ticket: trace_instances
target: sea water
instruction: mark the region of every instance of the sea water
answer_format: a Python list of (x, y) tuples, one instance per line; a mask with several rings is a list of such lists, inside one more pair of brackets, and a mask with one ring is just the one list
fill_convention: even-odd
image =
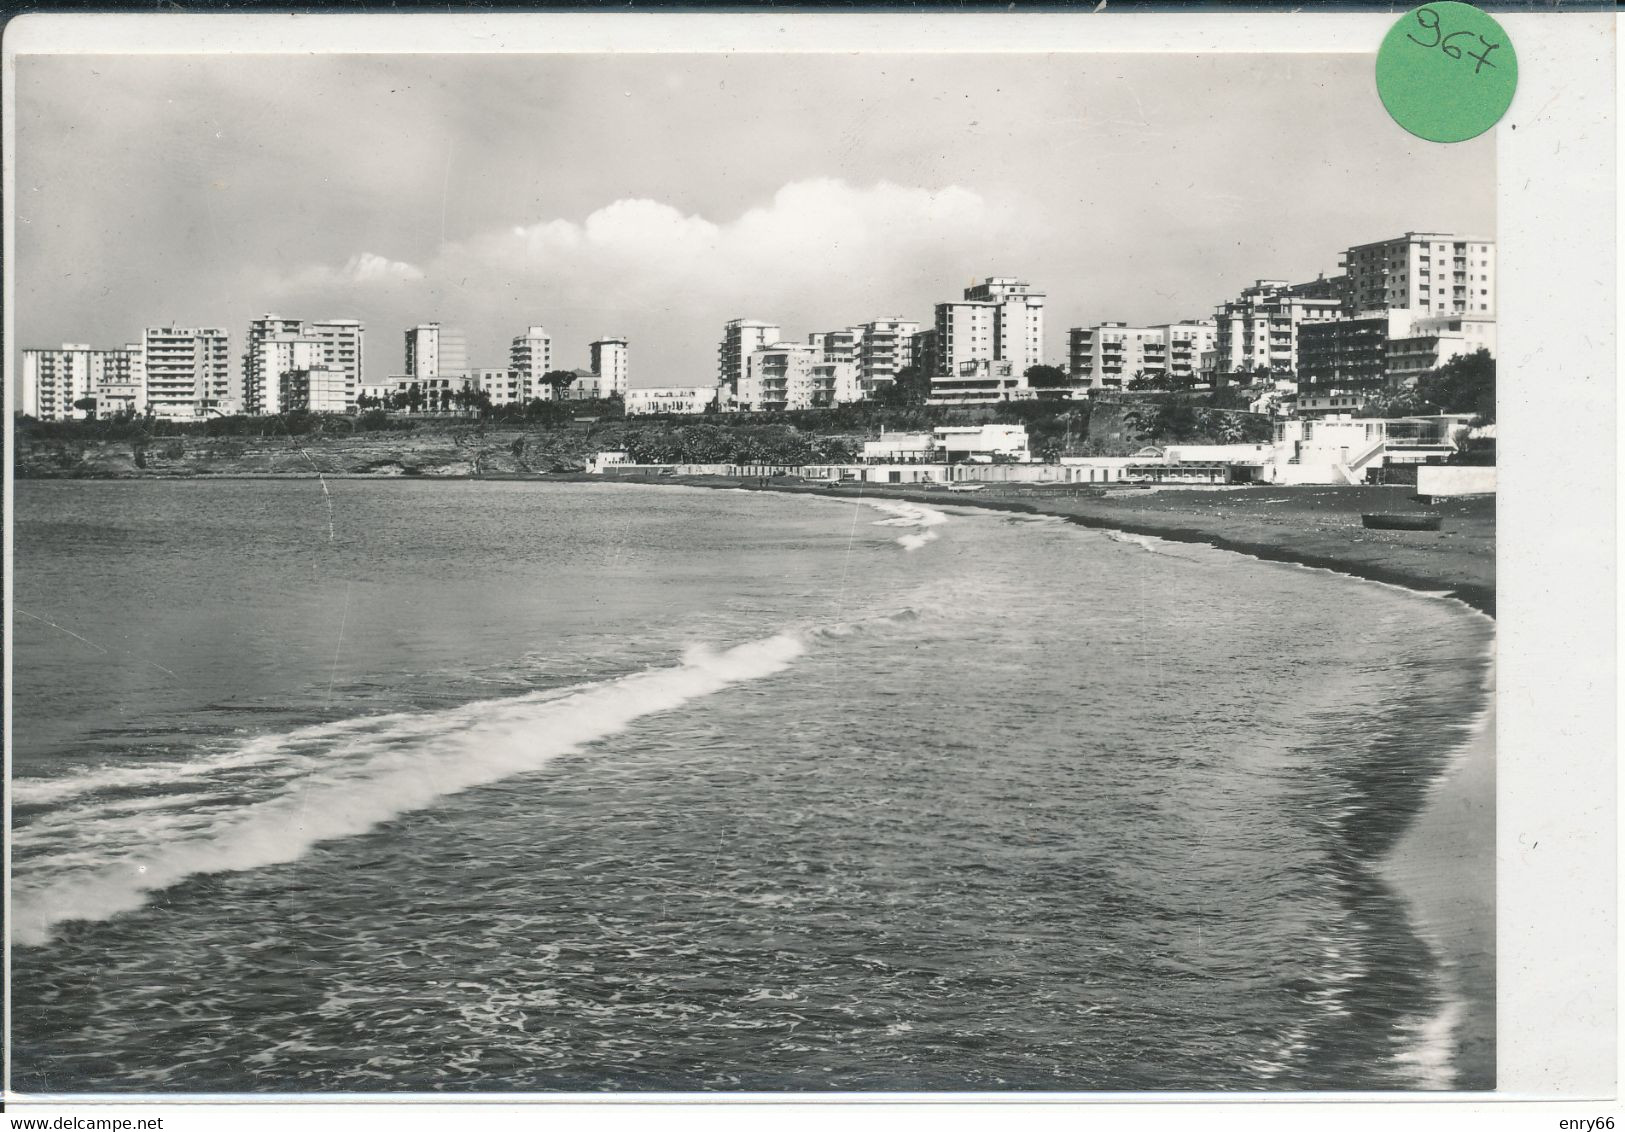
[(15, 516), (12, 1087), (22, 1091), (1131, 1090), (1395, 1089), (1451, 1085), (1453, 984), (1374, 866), (1414, 816), (1481, 702), (1490, 625), (1452, 603), (1195, 546), (1118, 539), (1056, 520), (901, 503), (631, 485), (313, 481), (18, 483)]

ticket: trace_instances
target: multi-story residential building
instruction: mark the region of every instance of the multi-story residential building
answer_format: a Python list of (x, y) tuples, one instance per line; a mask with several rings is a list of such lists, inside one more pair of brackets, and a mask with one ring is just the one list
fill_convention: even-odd
[(421, 324), (405, 331), (405, 368), (407, 375), (422, 378), (435, 377), (445, 374), (463, 374), (468, 370), (466, 339), (462, 331), (436, 323)]
[(864, 396), (872, 396), (875, 390), (891, 383), (898, 372), (915, 364), (915, 344), (921, 328), (917, 322), (894, 318), (871, 321), (860, 328), (862, 335), (858, 351), (859, 375)]
[(302, 332), (304, 336), (315, 338), (324, 344), (324, 362), (327, 367), (339, 370), (346, 374), (346, 381), (358, 389), (365, 379), (364, 360), (364, 323), (353, 319), (325, 319), (307, 322)]
[(935, 309), (935, 348), (933, 376), (957, 373), (961, 363), (980, 360), (1008, 361), (1020, 372), (1042, 361), (1045, 293), (1033, 290), (1027, 283), (1012, 278), (992, 277), (965, 290), (963, 301), (938, 304)]
[(628, 416), (655, 414), (668, 414), (695, 415), (704, 414), (716, 403), (717, 387), (659, 387), (657, 388), (628, 389), (625, 394), (625, 411)]
[(934, 328), (916, 332), (910, 336), (911, 349), (914, 367), (928, 377), (934, 377), (942, 371), (938, 363), (937, 333)]
[(514, 369), (482, 368), (470, 372), (468, 376), (468, 387), (479, 391), (488, 396), (492, 407), (523, 405), (527, 400), (525, 382), (522, 376)]
[(1297, 374), (1301, 393), (1325, 394), (1330, 391), (1375, 390), (1387, 385), (1387, 355), (1390, 341), (1410, 336), (1415, 317), (1411, 311), (1401, 308), (1367, 311), (1354, 317), (1303, 323), (1299, 329)]
[[(30, 348), (22, 351), (21, 410), (25, 415), (44, 420), (83, 419), (93, 415), (106, 417), (125, 408), (145, 409), (144, 383), (140, 382), (140, 345), (101, 350), (84, 344), (67, 343), (59, 349)], [(77, 406), (88, 399), (94, 399), (94, 408)]]
[(733, 398), (734, 407), (741, 411), (753, 412), (802, 410), (813, 407), (814, 386), (813, 368), (823, 364), (821, 351), (813, 345), (778, 343), (754, 350), (746, 360), (745, 374), (740, 379)]
[(825, 360), (813, 363), (810, 372), (811, 389), (810, 398), (811, 407), (822, 408), (854, 402), (863, 399), (864, 393), (861, 383), (857, 360), (833, 361)]
[(293, 408), (282, 395), (286, 387), (285, 376), (294, 371), (308, 371), (315, 367), (327, 368), (327, 346), (322, 340), (285, 332), (255, 335), (255, 348), (244, 355), (244, 379), (243, 408), (246, 413), (257, 415), (277, 414)]
[(1419, 318), (1413, 321), (1408, 335), (1389, 338), (1386, 351), (1386, 383), (1393, 389), (1414, 384), (1421, 375), (1444, 364), (1454, 358), (1470, 355), (1482, 349), (1494, 356), (1496, 352), (1496, 322), (1492, 319), (1476, 319), (1463, 316)]
[(778, 325), (756, 320), (740, 318), (725, 323), (724, 334), (718, 348), (718, 374), (719, 402), (725, 406), (740, 400), (738, 392), (739, 384), (745, 375), (748, 360), (755, 351), (779, 341), (780, 329)]
[(1074, 382), (1087, 389), (1123, 389), (1137, 378), (1165, 379), (1168, 371), (1168, 336), (1166, 327), (1133, 327), (1121, 322), (1108, 322), (1089, 327), (1074, 327), (1069, 332), (1069, 373)]
[(1170, 383), (1176, 386), (1191, 386), (1202, 382), (1204, 373), (1203, 356), (1215, 348), (1218, 327), (1210, 320), (1186, 320), (1155, 327), (1164, 333), (1167, 364), (1166, 375)]
[(553, 394), (551, 387), (545, 385), (542, 379), (552, 368), (551, 338), (542, 325), (530, 325), (524, 334), (515, 337), (512, 341), (510, 351), (509, 369), (517, 373), (521, 383), (525, 400), (551, 399)]
[(608, 337), (590, 343), (590, 370), (597, 376), (600, 396), (605, 397), (625, 396), (627, 390), (628, 368), (628, 344), (626, 338)]
[[(250, 322), (242, 359), (241, 400), (243, 411), (252, 414), (277, 413), (287, 408), (281, 394), (283, 373), (291, 369), (317, 366), (342, 372), (346, 389), (359, 390), (364, 379), (363, 323), (354, 319), (300, 320), (267, 314)], [(318, 397), (317, 402), (331, 405), (331, 397)], [(266, 349), (275, 342), (277, 349)]]
[(1343, 280), (1322, 278), (1295, 286), (1280, 280), (1260, 280), (1217, 309), (1215, 343), (1217, 376), (1221, 380), (1227, 375), (1268, 371), (1275, 376), (1296, 373), (1298, 366), (1298, 330), (1302, 323), (1336, 319), (1343, 313)]
[(598, 400), (606, 396), (602, 376), (589, 369), (576, 368), (570, 371), (574, 376), (573, 382), (562, 391), (561, 399), (570, 400)]
[(143, 345), (148, 411), (163, 419), (183, 420), (233, 412), (239, 408), (233, 396), (229, 350), (229, 336), (226, 330), (217, 328), (186, 328), (168, 326), (147, 328), (144, 333)]
[(810, 333), (807, 342), (820, 351), (822, 358), (825, 362), (856, 362), (859, 356), (864, 330), (860, 327)]
[(285, 370), (278, 375), (278, 400), (282, 411), (303, 411), (327, 413), (346, 413), (354, 408), (358, 388), (349, 369), (322, 363)]
[(1340, 262), (1346, 272), (1346, 291), (1349, 312), (1355, 315), (1377, 310), (1401, 309), (1425, 316), (1465, 315), (1477, 318), (1492, 318), (1495, 313), (1495, 242), (1443, 233), (1408, 232), (1401, 236), (1348, 248)]

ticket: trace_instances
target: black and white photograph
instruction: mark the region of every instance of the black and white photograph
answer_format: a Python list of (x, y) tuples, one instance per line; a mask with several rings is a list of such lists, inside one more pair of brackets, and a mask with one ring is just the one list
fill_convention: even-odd
[(9, 1096), (1486, 1093), (1498, 1089), (1498, 947), (1497, 552), (1501, 246), (1497, 130), (1445, 145), (1406, 131), (1376, 93), (1371, 39), (1337, 50), (918, 50), (906, 33), (849, 50), (207, 50), (9, 53)]

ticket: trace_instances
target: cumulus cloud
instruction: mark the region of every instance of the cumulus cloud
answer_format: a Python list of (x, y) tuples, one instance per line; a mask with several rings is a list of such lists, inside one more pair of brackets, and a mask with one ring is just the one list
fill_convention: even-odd
[[(609, 332), (629, 336), (636, 346), (659, 343), (663, 379), (705, 380), (714, 368), (715, 342), (726, 319), (750, 316), (780, 323), (787, 337), (898, 315), (929, 323), (932, 302), (955, 297), (969, 277), (1017, 270), (1006, 242), (1008, 209), (962, 187), (922, 188), (883, 182), (859, 187), (833, 178), (785, 183), (770, 198), (726, 220), (689, 214), (661, 200), (617, 199), (578, 219), (555, 217), (490, 230), (444, 244), (419, 267), (370, 254), (356, 255), (341, 267), (311, 267), (291, 276), (280, 290), (331, 293), (400, 283), (391, 320), (444, 319), (467, 327), (472, 356), (498, 364), (515, 329), (542, 320), (554, 335), (556, 358), (584, 359), (587, 341)], [(646, 370), (634, 384), (654, 383), (655, 376)]]
[(363, 252), (352, 256), (343, 264), (337, 267), (323, 264), (310, 265), (276, 281), (276, 289), (288, 292), (329, 290), (333, 288), (419, 282), (425, 278), (425, 272), (415, 265), (369, 252)]

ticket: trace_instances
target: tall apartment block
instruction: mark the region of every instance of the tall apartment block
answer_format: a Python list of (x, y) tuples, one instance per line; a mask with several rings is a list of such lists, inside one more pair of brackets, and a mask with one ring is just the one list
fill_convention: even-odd
[(781, 329), (777, 324), (742, 318), (731, 320), (725, 324), (724, 334), (718, 348), (718, 368), (719, 406), (726, 408), (738, 400), (739, 383), (745, 376), (748, 359), (758, 349), (779, 342)]
[(405, 331), (404, 359), (406, 376), (419, 379), (437, 378), (444, 375), (465, 373), (468, 369), (466, 339), (462, 331), (436, 323), (420, 324)]
[(915, 337), (920, 331), (919, 323), (895, 318), (872, 321), (863, 325), (858, 360), (860, 381), (865, 396), (870, 396), (879, 388), (892, 383), (898, 372), (915, 364)]
[[(267, 314), (250, 322), (242, 360), (242, 411), (251, 414), (272, 414), (299, 407), (320, 411), (349, 412), (364, 379), (364, 324), (353, 319), (301, 320)], [(286, 375), (294, 371), (318, 371), (313, 381), (307, 372), (305, 389), (295, 407), (283, 395)], [(335, 395), (334, 389), (345, 391), (345, 396)]]
[(746, 360), (746, 369), (737, 386), (736, 407), (744, 412), (791, 411), (830, 406), (857, 400), (861, 397), (857, 364), (854, 360), (828, 361), (817, 344), (778, 343), (753, 351)]
[(829, 363), (848, 362), (856, 363), (859, 355), (864, 332), (861, 327), (810, 333), (807, 342), (820, 352), (824, 361)]
[(935, 370), (933, 375), (956, 373), (962, 364), (981, 360), (1008, 361), (1019, 374), (1042, 361), (1045, 293), (1033, 290), (1029, 284), (1012, 278), (992, 277), (963, 291), (963, 301), (938, 304), (935, 310)]
[(1216, 308), (1215, 365), (1218, 375), (1250, 372), (1295, 373), (1298, 367), (1298, 328), (1305, 322), (1339, 319), (1344, 311), (1344, 278), (1322, 278), (1295, 286), (1280, 280), (1258, 280), (1234, 299)]
[(524, 334), (514, 337), (510, 349), (509, 369), (516, 373), (524, 401), (552, 398), (552, 389), (543, 384), (543, 376), (552, 369), (551, 339), (542, 325), (530, 325)]
[(627, 388), (628, 342), (623, 338), (612, 337), (597, 340), (590, 344), (590, 369), (598, 378), (598, 389), (601, 397), (625, 396)]
[(224, 329), (210, 328), (155, 327), (144, 330), (143, 346), (148, 408), (154, 415), (164, 419), (181, 420), (237, 411), (240, 407), (233, 398), (228, 333)]
[[(106, 416), (124, 409), (145, 410), (145, 385), (141, 378), (141, 348), (139, 344), (104, 350), (81, 344), (68, 343), (57, 349), (28, 348), (23, 350), (20, 388), (22, 413), (41, 420), (83, 419), (93, 415)], [(94, 397), (95, 408), (79, 408), (78, 404)]]
[(1348, 308), (1351, 314), (1399, 308), (1424, 316), (1459, 315), (1487, 320), (1496, 316), (1495, 281), (1496, 244), (1490, 240), (1465, 238), (1443, 233), (1408, 232), (1401, 236), (1348, 248), (1339, 263), (1346, 271)]

